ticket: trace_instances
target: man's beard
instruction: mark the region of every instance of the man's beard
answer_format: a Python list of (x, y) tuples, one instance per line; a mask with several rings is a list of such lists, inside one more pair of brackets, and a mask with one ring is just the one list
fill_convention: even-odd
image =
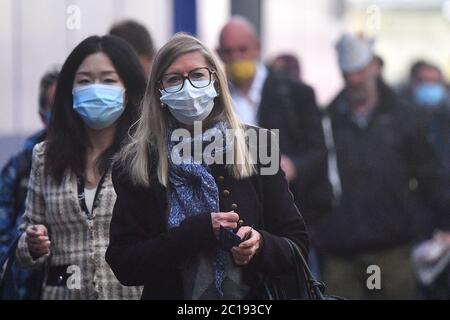
[(349, 104), (355, 106), (363, 105), (369, 98), (371, 94), (376, 87), (376, 81), (370, 80), (368, 80), (368, 81), (359, 85), (355, 86), (348, 86), (346, 89), (346, 97)]

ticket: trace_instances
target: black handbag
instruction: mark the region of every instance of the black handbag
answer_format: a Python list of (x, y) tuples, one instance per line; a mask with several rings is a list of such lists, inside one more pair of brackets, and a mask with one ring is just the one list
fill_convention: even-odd
[[(0, 259), (0, 300), (16, 300), (20, 299), (33, 300), (38, 300), (41, 298), (43, 278), (44, 278), (44, 268), (38, 270), (26, 271), (19, 268), (16, 263), (16, 255), (15, 255), (19, 240), (22, 234), (21, 232), (14, 240), (8, 248), (5, 254)], [(26, 294), (24, 297), (20, 290), (22, 286), (26, 286)], [(23, 283), (24, 273), (26, 276), (26, 283)]]
[(289, 275), (277, 277), (266, 278), (263, 283), (265, 294), (264, 298), (268, 300), (347, 300), (345, 298), (325, 294), (325, 284), (315, 279), (299, 247), (290, 239), (284, 238), (288, 242), (295, 267), (293, 275)]

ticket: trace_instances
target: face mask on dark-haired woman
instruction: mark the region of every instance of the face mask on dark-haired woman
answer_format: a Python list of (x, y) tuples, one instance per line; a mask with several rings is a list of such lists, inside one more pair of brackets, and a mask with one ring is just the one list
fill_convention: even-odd
[(93, 84), (75, 88), (73, 91), (73, 108), (80, 116), (88, 127), (93, 129), (100, 130), (105, 128), (111, 125), (120, 117), (124, 110), (123, 106), (125, 89), (120, 86), (97, 84)]

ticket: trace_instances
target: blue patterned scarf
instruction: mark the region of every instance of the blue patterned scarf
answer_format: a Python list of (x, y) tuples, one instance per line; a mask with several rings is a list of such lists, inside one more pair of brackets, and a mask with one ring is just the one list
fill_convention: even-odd
[[(180, 164), (175, 164), (172, 160), (172, 151), (175, 145), (179, 143), (171, 141), (173, 129), (168, 129), (167, 134), (170, 196), (169, 197), (170, 211), (168, 221), (169, 228), (178, 227), (185, 218), (202, 214), (209, 214), (212, 212), (219, 212), (219, 191), (214, 178), (210, 173), (205, 163), (195, 163), (192, 156), (188, 161), (184, 161)], [(222, 284), (226, 274), (226, 264), (227, 252), (217, 247), (216, 251), (214, 265), (215, 273), (214, 277), (215, 281), (215, 286), (219, 294), (223, 296)], [(219, 122), (209, 130), (219, 130), (224, 138), (227, 126), (224, 122)], [(200, 137), (194, 137), (194, 141), (183, 141), (184, 143), (199, 142), (203, 144), (205, 140), (203, 133)], [(225, 152), (226, 148), (221, 151)]]

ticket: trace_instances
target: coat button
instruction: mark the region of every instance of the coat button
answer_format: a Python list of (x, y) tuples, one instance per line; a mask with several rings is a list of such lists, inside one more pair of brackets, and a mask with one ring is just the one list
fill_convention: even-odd
[(244, 220), (240, 219), (238, 222), (238, 227), (240, 227), (244, 225)]
[(238, 205), (234, 203), (231, 205), (232, 210), (236, 210), (238, 207)]
[(224, 190), (223, 192), (223, 196), (226, 197), (228, 197), (230, 195), (230, 191), (228, 190)]
[(224, 176), (218, 176), (217, 178), (218, 182), (223, 183), (225, 179)]

